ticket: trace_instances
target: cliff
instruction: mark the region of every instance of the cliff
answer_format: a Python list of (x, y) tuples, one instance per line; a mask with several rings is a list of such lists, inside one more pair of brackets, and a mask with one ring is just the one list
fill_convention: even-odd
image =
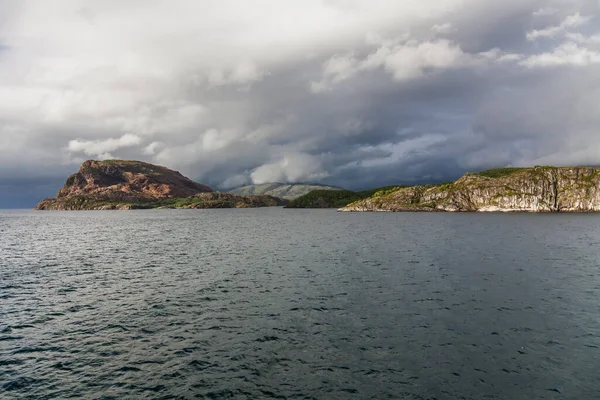
[(275, 205), (283, 205), (283, 201), (267, 196), (258, 196), (248, 197), (217, 193), (209, 187), (195, 182), (174, 171), (164, 167), (142, 162), (117, 160), (99, 161), (90, 160), (83, 163), (79, 171), (68, 178), (65, 185), (58, 193), (56, 198), (42, 200), (35, 208), (39, 210), (97, 210), (120, 209), (177, 208), (257, 207)]
[(585, 212), (600, 211), (600, 169), (588, 167), (553, 167), (540, 166), (532, 168), (510, 168), (491, 170), (473, 174), (469, 173), (454, 182), (444, 184), (407, 187), (376, 193), (371, 197), (354, 202), (340, 209), (342, 211), (432, 211), (509, 212), (515, 211), (530, 212)]
[(298, 198), (314, 190), (328, 190), (332, 191), (337, 190), (342, 190), (341, 188), (317, 184), (295, 184), (273, 183), (267, 183), (265, 184), (259, 184), (243, 186), (230, 190), (229, 193), (244, 195), (259, 195), (263, 194), (290, 200)]

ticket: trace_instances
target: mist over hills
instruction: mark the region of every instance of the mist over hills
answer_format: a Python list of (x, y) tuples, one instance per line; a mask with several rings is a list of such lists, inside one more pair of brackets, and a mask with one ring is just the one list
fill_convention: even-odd
[(243, 195), (259, 195), (264, 194), (288, 200), (293, 200), (309, 193), (314, 190), (342, 190), (342, 188), (314, 183), (276, 183), (271, 183), (248, 185), (229, 190), (228, 192), (231, 193)]

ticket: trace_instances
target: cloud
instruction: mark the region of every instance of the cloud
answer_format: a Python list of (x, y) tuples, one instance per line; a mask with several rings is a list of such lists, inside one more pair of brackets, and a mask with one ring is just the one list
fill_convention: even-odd
[(589, 50), (590, 49), (580, 47), (574, 43), (565, 43), (553, 50), (554, 51), (531, 56), (521, 61), (520, 64), (529, 68), (545, 67), (566, 66), (566, 65), (582, 67), (600, 63), (600, 52)]
[(247, 60), (236, 65), (229, 70), (218, 69), (214, 69), (209, 72), (207, 76), (208, 86), (211, 87), (231, 85), (249, 85), (255, 82), (262, 80), (267, 73), (268, 72), (261, 71), (256, 64)]
[(159, 150), (165, 146), (164, 143), (155, 141), (156, 142), (152, 142), (142, 149), (142, 154), (151, 156), (156, 155)]
[(141, 137), (131, 134), (126, 134), (119, 138), (111, 138), (104, 140), (83, 140), (79, 139), (71, 140), (68, 144), (68, 151), (75, 153), (82, 152), (89, 156), (99, 156), (106, 159), (114, 157), (109, 153), (116, 150), (124, 148), (136, 146), (141, 143)]
[(536, 17), (552, 15), (556, 14), (558, 11), (558, 9), (553, 7), (546, 7), (542, 8), (533, 12), (533, 16)]
[(458, 45), (447, 40), (443, 40), (430, 41), (419, 43), (415, 43), (411, 42), (395, 46), (391, 48), (383, 47), (367, 57), (361, 66), (366, 70), (382, 67), (393, 75), (395, 80), (401, 80), (414, 78), (424, 74), (427, 69), (441, 69), (458, 67), (467, 63), (467, 57)]
[(438, 40), (419, 42), (414, 40), (393, 45), (383, 45), (359, 61), (353, 55), (339, 56), (335, 55), (324, 63), (321, 80), (311, 82), (311, 89), (314, 94), (328, 90), (334, 85), (344, 81), (354, 76), (360, 72), (382, 68), (391, 74), (395, 80), (399, 81), (411, 79), (424, 75), (427, 70), (455, 68), (466, 65), (471, 61), (471, 57), (463, 52), (458, 45), (448, 40), (442, 39)]
[(589, 36), (586, 36), (580, 33), (567, 33), (565, 36), (568, 40), (579, 43), (584, 44), (592, 45), (596, 45), (600, 44), (600, 34), (593, 35)]
[(321, 162), (318, 157), (312, 156), (308, 154), (299, 153), (285, 154), (280, 161), (274, 163), (262, 165), (251, 172), (250, 176), (253, 183), (258, 184), (273, 182), (308, 182), (321, 180), (329, 175), (322, 169)]
[(552, 26), (539, 30), (533, 30), (528, 32), (526, 36), (527, 40), (533, 41), (542, 38), (553, 38), (561, 34), (565, 34), (570, 28), (575, 28), (579, 27), (588, 23), (592, 18), (591, 16), (581, 16), (579, 12), (572, 15), (567, 16), (561, 24), (556, 26)]
[(451, 33), (454, 29), (454, 27), (449, 23), (445, 23), (441, 24), (436, 24), (431, 27), (432, 31), (437, 34), (447, 34)]
[(359, 68), (358, 61), (351, 55), (341, 56), (335, 55), (325, 62), (323, 66), (323, 77), (321, 81), (311, 83), (311, 89), (314, 93), (318, 93), (327, 90), (330, 84), (335, 84), (350, 78), (357, 73)]
[(314, 0), (295, 2), (257, 0), (248, 5), (232, 0), (113, 2), (56, 0), (52, 2), (2, 2), (0, 13), (0, 203), (23, 182), (23, 199), (49, 194), (48, 181), (58, 186), (84, 159), (116, 157), (160, 163), (216, 188), (269, 180), (316, 181), (357, 189), (389, 184), (451, 179), (468, 170), (545, 161), (557, 163), (592, 163), (597, 136), (599, 92), (593, 83), (600, 79), (598, 32), (595, 25), (600, 15), (597, 0), (556, 1), (538, 0), (409, 0), (402, 1)]
[(362, 72), (382, 69), (391, 74), (395, 81), (407, 81), (440, 71), (463, 68), (474, 68), (483, 66), (487, 63), (500, 63), (517, 61), (522, 59), (524, 55), (513, 53), (507, 53), (497, 48), (477, 53), (465, 53), (458, 44), (446, 39), (438, 39), (419, 42), (413, 39), (403, 42), (403, 38), (395, 41), (389, 41), (381, 40), (382, 45), (362, 59), (358, 59), (352, 55), (342, 56), (335, 55), (324, 63), (321, 80), (311, 82), (311, 92), (318, 93), (329, 91), (335, 85), (347, 80)]

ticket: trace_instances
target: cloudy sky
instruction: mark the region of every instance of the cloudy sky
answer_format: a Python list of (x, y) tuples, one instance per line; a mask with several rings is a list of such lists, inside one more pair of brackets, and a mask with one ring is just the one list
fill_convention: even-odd
[(173, 168), (198, 181), (222, 190), (243, 184), (275, 181), (328, 183), (355, 189), (398, 183), (440, 181), (458, 177), (462, 173), (496, 166), (550, 164), (600, 164), (600, 0), (252, 0), (86, 1), (0, 0), (0, 207), (31, 207), (39, 197), (53, 196), (64, 181), (86, 159), (120, 158), (146, 160)]

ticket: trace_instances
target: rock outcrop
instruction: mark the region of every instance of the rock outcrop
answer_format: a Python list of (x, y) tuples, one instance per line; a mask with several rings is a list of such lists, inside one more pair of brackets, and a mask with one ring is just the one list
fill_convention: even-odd
[(283, 205), (283, 201), (267, 196), (240, 196), (218, 193), (209, 187), (195, 182), (174, 171), (164, 167), (142, 162), (117, 160), (99, 161), (90, 160), (83, 163), (78, 172), (70, 176), (64, 186), (58, 193), (56, 198), (42, 200), (35, 208), (39, 210), (118, 210), (160, 208), (192, 208), (257, 207), (275, 205)]
[(434, 211), (507, 212), (591, 212), (600, 211), (600, 169), (588, 167), (553, 167), (540, 166), (531, 168), (510, 168), (487, 171), (477, 174), (470, 173), (451, 183), (400, 188), (389, 193), (377, 193), (371, 197), (354, 202), (340, 209), (342, 211)]

